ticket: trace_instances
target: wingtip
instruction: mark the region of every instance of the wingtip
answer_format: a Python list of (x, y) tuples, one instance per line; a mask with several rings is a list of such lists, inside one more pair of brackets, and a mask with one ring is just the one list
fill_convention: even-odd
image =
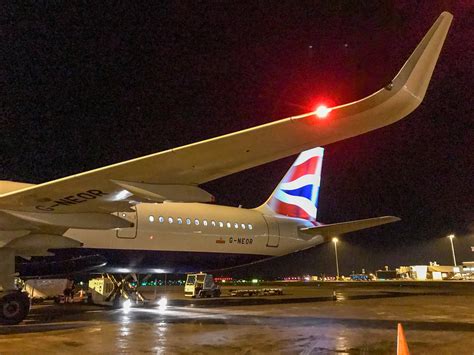
[(440, 15), (439, 17), (443, 16), (444, 17), (448, 17), (452, 19), (453, 18), (453, 14), (448, 11), (443, 11)]
[(401, 218), (394, 216), (384, 216), (379, 218), (384, 221), (386, 223), (392, 223), (396, 222), (401, 221)]
[(403, 88), (420, 101), (423, 99), (438, 59), (453, 18), (451, 13), (444, 11), (439, 16), (412, 53), (392, 82), (391, 87)]

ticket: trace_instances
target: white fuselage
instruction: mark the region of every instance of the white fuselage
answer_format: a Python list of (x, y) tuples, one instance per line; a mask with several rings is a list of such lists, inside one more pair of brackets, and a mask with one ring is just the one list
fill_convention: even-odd
[[(119, 212), (119, 216), (134, 222), (134, 227), (117, 230), (87, 230), (71, 229), (65, 235), (83, 243), (83, 248), (92, 249), (123, 251), (134, 251), (136, 257), (138, 251), (149, 252), (162, 252), (159, 257), (183, 260), (175, 254), (188, 255), (218, 255), (221, 259), (227, 255), (232, 257), (232, 266), (225, 262), (222, 267), (238, 266), (249, 262), (287, 254), (322, 243), (322, 237), (317, 237), (307, 240), (299, 237), (298, 228), (305, 226), (314, 226), (309, 221), (281, 216), (268, 216), (257, 210), (196, 203), (142, 203), (137, 205), (134, 212)], [(168, 262), (164, 259), (163, 263), (157, 262), (152, 266), (157, 267)], [(173, 265), (172, 271), (183, 269)], [(191, 270), (191, 266), (182, 266)], [(259, 256), (252, 260), (251, 256)], [(212, 268), (217, 266), (212, 262)], [(201, 269), (206, 266), (200, 265)]]

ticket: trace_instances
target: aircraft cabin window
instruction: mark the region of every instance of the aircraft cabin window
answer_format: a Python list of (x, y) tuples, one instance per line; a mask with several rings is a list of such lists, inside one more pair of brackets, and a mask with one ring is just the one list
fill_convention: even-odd
[(164, 223), (164, 217), (163, 216), (159, 216), (158, 220), (159, 220), (160, 223)]
[(194, 223), (195, 221), (195, 225), (199, 225), (200, 224), (199, 219), (195, 219)]
[(253, 226), (250, 224), (248, 224), (248, 229), (251, 230), (253, 229)]
[(231, 228), (231, 223), (229, 222), (226, 223), (227, 228)]
[(168, 220), (168, 221), (171, 225), (174, 221), (172, 217), (169, 217)]
[(238, 229), (239, 228), (239, 224), (237, 223), (235, 223), (234, 226), (235, 229)]
[(153, 215), (150, 215), (148, 218), (150, 223), (154, 222), (154, 220), (155, 220)]
[(214, 227), (216, 227), (216, 223), (213, 219), (211, 222), (211, 225)]
[(207, 220), (203, 220), (203, 226), (207, 226), (208, 224)]
[(189, 225), (191, 224), (191, 222), (190, 218), (186, 218), (186, 224)]
[(246, 229), (246, 225), (243, 223), (242, 222), (241, 227), (242, 229)]
[(224, 227), (224, 225), (222, 221), (219, 221), (219, 227), (222, 228)]
[(183, 222), (181, 217), (178, 217), (177, 219), (177, 223), (179, 224), (183, 224), (181, 223)]

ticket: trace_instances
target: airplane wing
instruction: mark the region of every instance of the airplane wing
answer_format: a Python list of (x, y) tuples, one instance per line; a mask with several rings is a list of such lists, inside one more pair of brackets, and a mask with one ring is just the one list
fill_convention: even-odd
[[(332, 108), (326, 118), (322, 119), (313, 112), (288, 118), (214, 138), (157, 153), (48, 182), (5, 193), (0, 196), (0, 220), (47, 224), (59, 223), (57, 218), (50, 215), (62, 214), (60, 225), (67, 225), (68, 215), (86, 213), (101, 215), (112, 212), (130, 210), (130, 206), (139, 201), (147, 200), (160, 202), (165, 200), (184, 201), (212, 201), (212, 196), (199, 188), (199, 184), (298, 153), (307, 149), (328, 144), (365, 133), (398, 121), (418, 107), (423, 99), (453, 16), (445, 11), (439, 17), (392, 81), (382, 89), (361, 100)], [(113, 226), (115, 222), (109, 218), (104, 225)], [(92, 216), (86, 216), (83, 221), (91, 221)]]
[(329, 238), (338, 236), (347, 233), (361, 230), (381, 225), (395, 222), (400, 221), (400, 218), (392, 216), (382, 216), (384, 217), (379, 217), (367, 219), (351, 221), (332, 224), (322, 225), (314, 227), (303, 228), (299, 229), (299, 230), (303, 237), (303, 239), (307, 239), (311, 237), (318, 236), (322, 236), (329, 241)]

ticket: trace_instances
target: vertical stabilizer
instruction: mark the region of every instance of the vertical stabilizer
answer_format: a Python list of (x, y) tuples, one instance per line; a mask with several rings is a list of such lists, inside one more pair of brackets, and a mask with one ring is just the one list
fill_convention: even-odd
[(320, 187), (321, 174), (324, 149), (320, 147), (302, 152), (298, 157), (279, 184), (265, 204), (258, 208), (266, 213), (270, 213), (305, 219), (315, 221), (317, 214), (319, 189)]

